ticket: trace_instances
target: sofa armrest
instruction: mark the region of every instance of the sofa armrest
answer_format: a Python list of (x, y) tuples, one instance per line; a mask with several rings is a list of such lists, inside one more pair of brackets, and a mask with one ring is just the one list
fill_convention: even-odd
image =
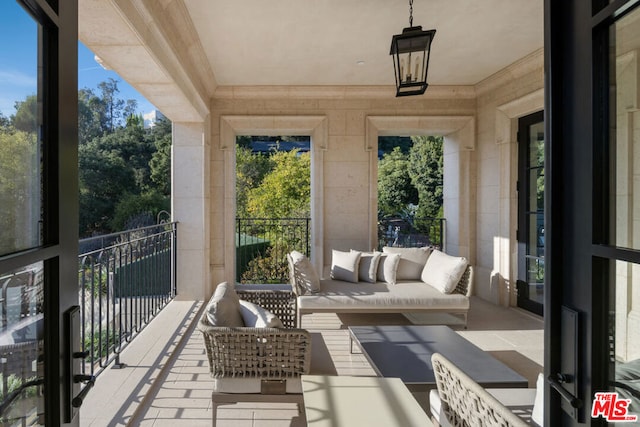
[(209, 325), (205, 315), (200, 321), (198, 327), (203, 334), (204, 341), (212, 378), (246, 378), (277, 379), (297, 377), (310, 372), (311, 352), (311, 336), (309, 332), (303, 329), (255, 328), (242, 327), (238, 328), (218, 327)]

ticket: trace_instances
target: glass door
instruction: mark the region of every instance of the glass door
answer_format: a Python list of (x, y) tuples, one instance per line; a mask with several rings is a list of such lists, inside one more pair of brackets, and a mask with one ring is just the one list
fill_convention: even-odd
[[(594, 288), (606, 290), (602, 298), (608, 302), (601, 312), (607, 327), (601, 334), (601, 339), (608, 344), (603, 349), (603, 358), (606, 362), (606, 382), (608, 387), (600, 390), (603, 394), (595, 395), (592, 416), (612, 422), (634, 420), (640, 424), (640, 189), (638, 185), (640, 181), (640, 105), (639, 97), (640, 69), (637, 64), (640, 57), (640, 7), (622, 12), (612, 23), (604, 22), (596, 32), (599, 40), (609, 48), (608, 70), (601, 70), (610, 77), (601, 83), (602, 95), (598, 106), (609, 119), (607, 138), (596, 144), (596, 170), (601, 170), (595, 188), (600, 189), (596, 196), (601, 200), (596, 211), (603, 221), (594, 225), (594, 241), (598, 249), (595, 266)], [(623, 411), (615, 414), (607, 411), (606, 399), (611, 397), (620, 402), (625, 402)]]
[(70, 360), (74, 357), (70, 351), (69, 328), (64, 323), (65, 316), (78, 302), (78, 275), (77, 94), (77, 1), (37, 0), (0, 1), (0, 34), (6, 42), (0, 45), (0, 371), (0, 426), (78, 425), (77, 409), (73, 405), (74, 383)]
[(10, 69), (10, 74), (0, 78), (7, 81), (0, 88), (3, 95), (0, 99), (0, 215), (3, 225), (0, 229), (0, 259), (11, 256), (17, 261), (15, 266), (0, 268), (0, 410), (0, 425), (44, 425), (44, 343), (44, 262), (20, 255), (43, 246), (43, 202), (42, 161), (43, 143), (40, 131), (42, 124), (41, 104), (42, 96), (38, 70), (40, 63), (38, 38), (42, 31), (41, 25), (16, 2), (4, 2), (1, 7), (0, 20), (0, 34), (4, 40), (17, 36), (20, 48), (14, 47), (14, 43), (4, 43), (0, 50), (0, 62), (5, 70)]
[(544, 257), (545, 235), (544, 212), (544, 120), (542, 111), (519, 119), (519, 169), (518, 192), (518, 260), (517, 305), (539, 315), (543, 315), (544, 289)]

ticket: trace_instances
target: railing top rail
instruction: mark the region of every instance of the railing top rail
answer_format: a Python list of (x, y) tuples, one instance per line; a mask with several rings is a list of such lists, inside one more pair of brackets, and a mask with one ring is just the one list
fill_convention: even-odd
[(309, 217), (271, 217), (273, 218), (265, 217), (236, 217), (236, 220), (306, 220), (304, 221), (312, 219)]
[[(89, 243), (95, 241), (117, 239), (123, 236), (127, 236), (126, 241), (117, 241), (114, 243), (104, 246), (97, 249), (84, 252), (77, 255), (80, 257), (86, 256), (119, 246), (126, 244), (134, 243), (152, 237), (154, 237), (173, 232), (177, 229), (177, 222), (170, 222), (172, 223), (158, 224), (124, 231), (117, 233), (113, 233), (106, 235), (97, 236), (79, 240), (80, 245)], [(159, 228), (162, 227), (162, 229), (151, 234), (146, 234), (139, 237), (131, 238), (131, 235), (150, 230)]]
[(169, 222), (165, 223), (157, 224), (152, 225), (129, 230), (125, 230), (118, 232), (84, 238), (78, 241), (82, 243), (87, 242), (94, 240), (106, 239), (116, 237), (123, 234), (129, 234), (127, 233), (137, 232), (160, 227), (165, 227), (168, 225), (175, 226), (178, 222)]

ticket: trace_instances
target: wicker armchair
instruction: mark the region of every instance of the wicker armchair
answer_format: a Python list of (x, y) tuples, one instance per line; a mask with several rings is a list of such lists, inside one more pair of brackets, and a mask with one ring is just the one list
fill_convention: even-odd
[(304, 410), (300, 376), (309, 373), (311, 357), (311, 334), (303, 329), (296, 329), (296, 298), (292, 291), (276, 290), (237, 290), (239, 298), (259, 305), (277, 315), (286, 328), (219, 327), (210, 325), (206, 313), (201, 317), (198, 328), (203, 334), (211, 374), (214, 379), (214, 390), (212, 394), (212, 411), (213, 425), (216, 425), (217, 405), (241, 402), (293, 402), (298, 404), (298, 409), (301, 414)]
[(442, 355), (435, 352), (432, 356), (432, 366), (434, 371), (438, 393), (441, 401), (443, 411), (447, 420), (452, 426), (481, 427), (519, 427), (528, 425), (493, 396)]

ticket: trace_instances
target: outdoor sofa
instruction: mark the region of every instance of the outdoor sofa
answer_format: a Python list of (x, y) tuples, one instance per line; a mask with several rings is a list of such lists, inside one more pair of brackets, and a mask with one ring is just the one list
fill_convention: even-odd
[(454, 257), (435, 249), (384, 247), (382, 252), (363, 252), (352, 250), (348, 252), (333, 250), (330, 278), (320, 279), (307, 258), (296, 250), (287, 255), (292, 287), (297, 296), (298, 323), (303, 315), (323, 312), (340, 313), (448, 313), (461, 317), (466, 328), (473, 278), (473, 269), (464, 257)]

